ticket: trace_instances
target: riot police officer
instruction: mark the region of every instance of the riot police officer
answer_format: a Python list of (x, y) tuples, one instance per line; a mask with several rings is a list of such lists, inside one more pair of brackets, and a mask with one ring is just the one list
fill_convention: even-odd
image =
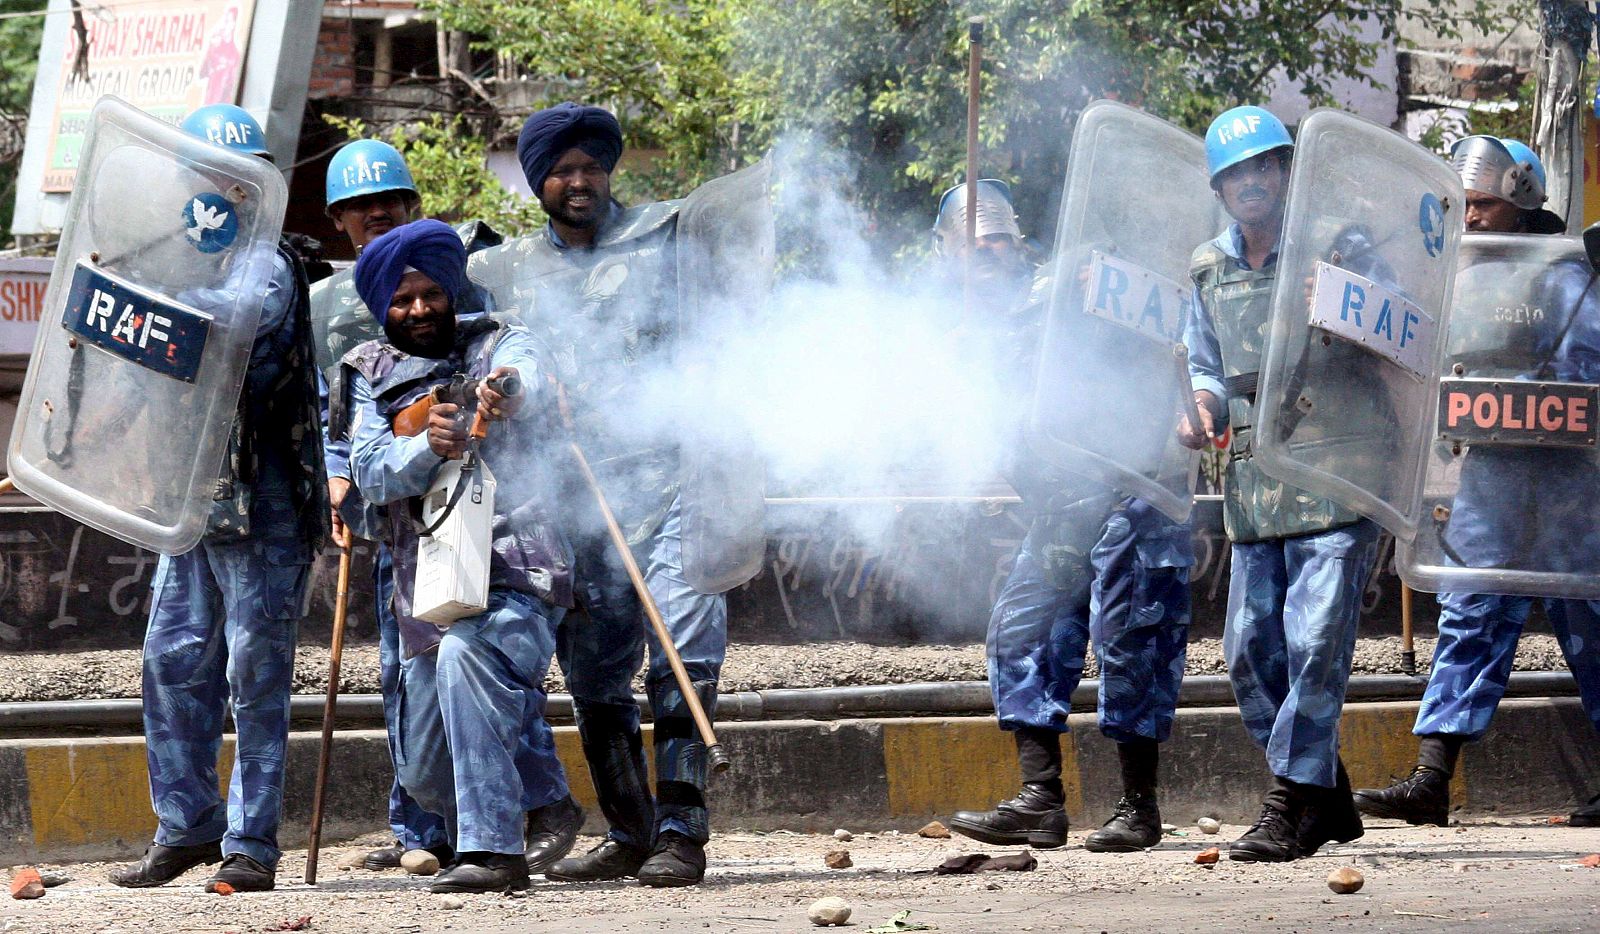
[[(206, 887), (226, 883), (236, 891), (260, 891), (274, 888), (296, 630), (307, 609), (311, 564), (327, 532), (328, 509), (318, 426), (317, 394), (305, 276), (294, 253), (279, 246), (269, 282), (241, 284), (240, 288), (263, 289), (266, 296), (222, 477), (205, 538), (192, 551), (161, 559), (156, 572), (143, 661), (144, 716), (152, 800), (159, 822), (155, 838), (140, 861), (111, 872), (111, 881), (125, 887), (158, 886), (201, 863), (223, 862)], [(231, 105), (212, 105), (193, 112), (182, 124), (185, 131), (239, 152), (270, 159), (261, 127), (247, 112)], [(237, 731), (236, 754), (227, 802), (219, 796), (216, 769), (225, 713), (231, 709)]]
[[(1100, 728), (1118, 747), (1124, 791), (1109, 820), (1085, 840), (1086, 849), (1098, 852), (1138, 851), (1158, 844), (1162, 826), (1156, 796), (1159, 744), (1169, 736), (1184, 666), (1189, 618), (1188, 569), (1193, 560), (1188, 525), (1172, 521), (1148, 504), (1088, 480), (1044, 471), (1013, 425), (1018, 452), (1011, 470), (1013, 482), (1035, 515), (991, 615), (987, 640), (988, 677), (1000, 726), (1014, 736), (1023, 785), (1017, 796), (986, 812), (959, 811), (949, 819), (952, 830), (990, 844), (1047, 847), (1063, 846), (1068, 825), (1061, 774), (1061, 742), (1092, 635), (1101, 667)], [(979, 180), (977, 254), (973, 258), (975, 302), (990, 306), (1009, 301), (1015, 323), (1002, 373), (1031, 374), (1042, 328), (1043, 306), (1055, 272), (1049, 268), (1028, 288), (1028, 270), (1008, 190), (993, 180)], [(950, 244), (965, 245), (965, 186), (957, 186), (944, 195), (935, 232), (942, 252), (960, 255)]]
[[(722, 594), (700, 592), (685, 578), (677, 438), (657, 419), (637, 415), (650, 409), (646, 369), (671, 359), (675, 337), (675, 233), (679, 201), (624, 207), (611, 196), (611, 175), (623, 151), (622, 129), (613, 115), (598, 107), (565, 103), (530, 115), (518, 139), (518, 155), (526, 178), (550, 220), (538, 233), (474, 255), (468, 272), (551, 347), (570, 408), (574, 437), (582, 446), (641, 564), (648, 584), (707, 714), (714, 715), (718, 680), (726, 649), (727, 602)], [(592, 881), (633, 876), (650, 886), (686, 886), (702, 881), (710, 831), (706, 797), (708, 761), (681, 690), (652, 633), (646, 687), (654, 714), (656, 789), (652, 798), (631, 682), (642, 662), (647, 637), (640, 601), (611, 545), (589, 492), (574, 478), (566, 524), (574, 542), (576, 600), (586, 619), (561, 626), (557, 654), (574, 700), (576, 719), (601, 808), (611, 826), (607, 838), (587, 854), (559, 861), (545, 874), (553, 880)]]
[[(539, 347), (526, 331), (481, 315), (459, 319), (455, 301), (468, 291), (465, 249), (454, 231), (439, 221), (424, 219), (392, 229), (364, 249), (355, 270), (356, 289), (384, 330), (384, 338), (359, 345), (344, 358), (355, 373), (351, 394), (357, 410), (350, 459), (351, 476), (364, 499), (386, 507), (394, 570), (393, 608), (400, 632), (401, 662), (397, 765), (401, 783), (424, 808), (443, 816), (455, 860), (430, 886), (434, 892), (501, 892), (528, 888), (523, 801), (563, 801), (569, 794), (560, 764), (528, 747), (529, 723), (543, 720), (545, 674), (554, 649), (556, 627), (570, 601), (570, 549), (552, 521), (553, 493), (539, 464), (541, 446), (549, 443), (548, 425), (537, 416), (553, 406)], [(500, 481), (493, 497), (487, 593), (483, 610), (439, 626), (417, 617), (419, 542), (424, 531), (409, 502), (428, 494), (445, 461), (469, 456), (450, 502), (456, 503), (465, 484), (492, 468)], [(475, 380), (472, 400), (440, 402), (431, 393), (458, 378)], [(468, 405), (488, 424), (485, 438), (470, 449), (463, 412)], [(517, 380), (529, 389), (517, 394), (491, 380)]]
[[(1440, 593), (1437, 646), (1414, 731), (1420, 738), (1417, 762), (1408, 776), (1386, 788), (1355, 791), (1356, 805), (1365, 815), (1446, 826), (1449, 814), (1449, 784), (1463, 746), (1484, 736), (1506, 688), (1519, 638), (1537, 597), (1482, 593)], [(1477, 569), (1511, 565), (1551, 570), (1576, 566), (1568, 552), (1581, 550), (1588, 531), (1562, 519), (1594, 492), (1587, 470), (1590, 452), (1485, 446), (1468, 450), (1460, 469), (1460, 485), (1440, 541), (1457, 563)], [(1467, 190), (1466, 229), (1476, 232), (1548, 234), (1565, 232), (1565, 222), (1545, 208), (1545, 169), (1536, 154), (1521, 141), (1473, 135), (1455, 143), (1450, 154)], [(1535, 297), (1541, 316), (1518, 324), (1520, 349), (1502, 353), (1502, 363), (1541, 362), (1533, 378), (1592, 383), (1600, 379), (1600, 308), (1593, 296), (1594, 272), (1579, 263), (1561, 262), (1543, 271)], [(1600, 723), (1600, 601), (1544, 599), (1545, 610), (1578, 685), (1584, 708), (1598, 731)], [(1600, 826), (1599, 794), (1570, 816), (1573, 826)]]
[(1284, 124), (1262, 108), (1246, 106), (1226, 111), (1210, 124), (1205, 141), (1212, 188), (1234, 222), (1222, 235), (1196, 249), (1190, 266), (1197, 299), (1185, 333), (1200, 425), (1185, 424), (1180, 434), (1194, 448), (1215, 441), (1228, 452), (1224, 480), (1224, 520), (1233, 551), (1224, 647), (1230, 678), (1248, 730), (1264, 751), (1275, 780), (1256, 822), (1230, 849), (1232, 860), (1281, 862), (1309, 855), (1329, 840), (1344, 842), (1363, 835), (1360, 819), (1349, 800), (1348, 780), (1338, 756), (1338, 725), (1352, 660), (1362, 589), (1376, 557), (1379, 527), (1342, 506), (1266, 476), (1252, 458), (1252, 415), (1257, 374), (1262, 364), (1293, 144)]
[[(353, 269), (347, 269), (312, 287), (311, 313), (320, 367), (330, 388), (325, 418), (329, 487), (335, 536), (343, 545), (351, 534), (374, 542), (373, 589), (380, 645), (380, 681), (391, 754), (398, 748), (400, 659), (399, 631), (392, 607), (394, 579), (385, 521), (351, 486), (349, 458), (349, 369), (337, 365), (352, 348), (384, 333), (356, 290)], [(326, 176), (326, 210), (336, 227), (348, 236), (359, 255), (378, 236), (422, 218), (421, 198), (404, 157), (387, 142), (362, 138), (342, 146), (331, 159)], [(389, 821), (396, 843), (368, 852), (362, 865), (373, 871), (398, 867), (405, 850), (428, 849), (447, 863), (450, 856), (443, 818), (420, 808), (395, 777), (389, 796)], [(584, 813), (568, 795), (552, 801), (525, 800), (528, 816), (526, 856), (532, 872), (539, 873), (571, 850)], [(471, 221), (456, 229), (469, 253), (500, 243), (500, 237), (484, 223)], [(548, 726), (540, 719), (531, 722), (527, 742), (547, 760), (546, 768), (561, 769)], [(483, 314), (491, 304), (486, 292), (469, 286), (456, 301), (458, 318)]]

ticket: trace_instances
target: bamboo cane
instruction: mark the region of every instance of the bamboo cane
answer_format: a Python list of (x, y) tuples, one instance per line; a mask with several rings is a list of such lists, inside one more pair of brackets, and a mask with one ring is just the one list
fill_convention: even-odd
[(1402, 617), (1402, 638), (1401, 667), (1404, 674), (1413, 677), (1416, 673), (1416, 656), (1413, 643), (1413, 591), (1402, 582), (1401, 587)]
[(333, 730), (337, 701), (343, 643), (348, 601), (348, 589), (352, 556), (350, 546), (341, 547), (337, 581), (335, 609), (330, 653), (328, 682), (311, 819), (305, 877), (307, 885), (315, 885), (323, 819)]
[(663, 620), (624, 535), (580, 446), (572, 441), (569, 448), (595, 499), (606, 525), (610, 538), (621, 559), (677, 681), (703, 743), (706, 747), (710, 766), (717, 773), (726, 772), (730, 766), (729, 758), (716, 738), (713, 728), (678, 652), (671, 634)]

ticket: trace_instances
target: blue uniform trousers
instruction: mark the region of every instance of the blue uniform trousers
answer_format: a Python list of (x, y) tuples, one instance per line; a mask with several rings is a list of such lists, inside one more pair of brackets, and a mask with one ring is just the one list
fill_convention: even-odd
[(1300, 783), (1326, 787), (1335, 786), (1339, 721), (1351, 667), (1362, 595), (1376, 556), (1379, 530), (1369, 519), (1351, 525), (1304, 535), (1233, 545), (1228, 614), (1223, 645), (1230, 678), (1247, 730), (1265, 751), (1272, 774)]
[[(398, 744), (400, 713), (399, 691), (401, 666), (398, 624), (392, 612), (393, 568), (387, 545), (378, 544), (376, 548), (374, 562), (374, 588), (379, 635), (381, 688), (391, 757)], [(443, 818), (422, 808), (401, 785), (397, 765), (389, 799), (389, 822), (395, 837), (405, 849), (410, 849), (448, 845)], [(527, 723), (524, 739), (530, 759), (519, 757), (519, 763), (535, 762), (525, 779), (553, 771), (565, 775), (556, 750), (553, 732), (542, 714)], [(550, 796), (557, 786), (539, 781), (524, 781), (525, 809), (532, 810), (560, 799), (563, 795)]]
[[(1506, 688), (1513, 665), (1516, 646), (1536, 598), (1525, 596), (1466, 594), (1440, 594), (1439, 636), (1433, 663), (1414, 731), (1418, 735), (1446, 734), (1472, 741), (1483, 737)], [(1578, 686), (1585, 711), (1596, 729), (1600, 731), (1600, 601), (1545, 599), (1545, 609)]]
[(525, 800), (554, 801), (568, 795), (564, 774), (533, 757), (525, 738), (530, 719), (542, 717), (546, 698), (542, 683), (555, 647), (555, 629), (563, 611), (521, 593), (492, 589), (486, 612), (454, 622), (445, 632), (437, 649), (406, 660), (401, 665), (400, 721), (395, 752), (400, 781), (422, 807), (444, 816), (450, 844), (459, 852), (522, 853)]
[[(193, 550), (158, 562), (143, 657), (144, 721), (152, 801), (159, 823), (155, 842), (173, 847), (221, 841), (224, 854), (244, 854), (271, 868), (281, 857), (276, 835), (281, 815), (290, 694), (298, 622), (305, 613), (310, 566), (309, 551), (295, 537), (264, 537), (231, 541), (205, 540)], [(217, 767), (226, 710), (231, 708), (236, 730), (236, 749), (226, 808), (218, 791)]]
[[(707, 757), (672, 671), (645, 619), (640, 602), (607, 536), (595, 535), (575, 543), (576, 590), (589, 619), (563, 627), (558, 654), (581, 722), (586, 710), (596, 722), (603, 711), (609, 722), (636, 725), (639, 719), (630, 684), (648, 642), (651, 651), (645, 686), (654, 717), (658, 831), (673, 830), (704, 843), (709, 837), (709, 820), (703, 797), (707, 782)], [(727, 617), (725, 596), (698, 592), (685, 580), (682, 561), (680, 508), (675, 499), (656, 533), (635, 549), (645, 580), (709, 716), (715, 717), (716, 685), (726, 653)], [(613, 829), (613, 838), (638, 845), (645, 844)]]
[[(387, 734), (392, 762), (397, 748), (400, 725), (400, 695), (401, 665), (398, 624), (391, 604), (394, 588), (393, 565), (387, 544), (378, 543), (374, 549), (373, 584), (379, 639), (380, 681)], [(404, 789), (399, 778), (399, 768), (397, 763), (389, 797), (389, 822), (395, 838), (404, 849), (448, 846), (448, 841), (443, 818), (422, 808)]]
[(1088, 643), (1092, 636), (1100, 663), (1099, 721), (1101, 731), (1114, 741), (1165, 740), (1169, 735), (1184, 669), (1190, 613), (1187, 527), (1173, 524), (1143, 501), (1128, 500), (1104, 521), (1087, 527), (1094, 538), (1070, 550), (1082, 557), (1063, 570), (1046, 568), (1040, 554), (1054, 535), (1050, 519), (1036, 519), (992, 611), (987, 640), (988, 676), (1000, 725), (1008, 731), (1027, 726), (1066, 732), (1072, 693), (1081, 679)]

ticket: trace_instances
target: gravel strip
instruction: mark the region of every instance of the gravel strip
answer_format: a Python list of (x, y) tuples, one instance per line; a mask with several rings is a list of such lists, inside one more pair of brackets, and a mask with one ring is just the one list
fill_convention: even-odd
[[(147, 890), (118, 889), (105, 881), (110, 862), (60, 866), (70, 880), (36, 901), (0, 903), (0, 929), (13, 934), (209, 934), (303, 930), (349, 934), (520, 934), (537, 931), (589, 934), (647, 931), (657, 934), (806, 934), (823, 930), (806, 921), (807, 908), (822, 895), (842, 898), (854, 908), (845, 931), (866, 931), (897, 916), (940, 934), (1095, 931), (1414, 931), (1418, 932), (1594, 930), (1600, 872), (1578, 862), (1600, 844), (1600, 830), (1549, 826), (1544, 820), (1478, 822), (1453, 828), (1374, 826), (1356, 843), (1325, 847), (1316, 857), (1283, 864), (1232, 862), (1197, 865), (1194, 858), (1204, 847), (1225, 846), (1245, 828), (1227, 825), (1215, 837), (1198, 834), (1188, 815), (1170, 815), (1183, 826), (1146, 854), (1094, 854), (1080, 849), (1087, 828), (1075, 828), (1065, 849), (1034, 851), (1035, 870), (939, 876), (929, 871), (946, 859), (974, 853), (1016, 852), (963, 839), (928, 839), (879, 827), (856, 827), (849, 843), (817, 835), (719, 833), (712, 838), (705, 884), (686, 889), (648, 889), (630, 881), (581, 885), (536, 880), (527, 894), (450, 897), (428, 894), (426, 877), (336, 868), (358, 845), (324, 849), (317, 888), (302, 885), (303, 852), (289, 851), (278, 868), (278, 891), (221, 897), (201, 893), (208, 870), (194, 869), (169, 885)], [(1325, 878), (1337, 867), (1355, 867), (1365, 878), (1360, 893), (1332, 895)], [(852, 868), (825, 869), (824, 853), (848, 849)]]
[[(987, 674), (982, 644), (893, 646), (848, 642), (789, 644), (732, 644), (720, 683), (724, 691), (984, 680)], [(0, 655), (0, 702), (119, 698), (138, 697), (140, 690), (140, 658), (138, 650), (98, 650), (55, 653), (16, 653)], [(378, 649), (375, 645), (347, 645), (343, 655), (341, 682), (346, 693), (375, 693), (379, 692)], [(1400, 639), (1396, 637), (1358, 639), (1353, 668), (1359, 674), (1400, 673)], [(1554, 635), (1526, 634), (1518, 647), (1515, 669), (1535, 672), (1567, 669)], [(328, 649), (306, 644), (297, 650), (295, 693), (317, 693), (325, 691)], [(1220, 639), (1196, 639), (1189, 648), (1186, 670), (1189, 674), (1225, 673)], [(1419, 670), (1426, 670), (1435, 644), (1433, 639), (1416, 639)], [(551, 693), (565, 692), (565, 684), (558, 667), (553, 664), (546, 686)], [(1097, 667), (1092, 657), (1084, 674), (1094, 678)], [(642, 691), (642, 681), (636, 678), (635, 687)]]

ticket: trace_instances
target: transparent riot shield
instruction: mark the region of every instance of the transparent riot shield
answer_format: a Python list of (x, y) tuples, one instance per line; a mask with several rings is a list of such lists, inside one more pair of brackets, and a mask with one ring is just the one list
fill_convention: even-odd
[(350, 350), (364, 342), (385, 336), (383, 330), (361, 300), (355, 289), (352, 269), (346, 269), (312, 286), (310, 296), (314, 349), (318, 368), (326, 374)]
[(738, 400), (717, 398), (714, 380), (696, 378), (696, 372), (713, 372), (720, 343), (717, 335), (730, 333), (725, 329), (756, 322), (772, 286), (776, 253), (769, 162), (764, 160), (737, 172), (708, 182), (690, 194), (680, 209), (676, 235), (680, 329), (676, 358), (689, 395), (680, 443), (682, 550), (685, 575), (690, 585), (705, 593), (724, 592), (749, 580), (759, 571), (765, 551), (765, 470), (738, 419), (731, 416)]
[(1467, 234), (1462, 240), (1449, 325), (1429, 425), (1422, 521), (1415, 539), (1397, 550), (1399, 572), (1410, 587), (1433, 592), (1494, 593), (1600, 599), (1600, 458), (1596, 442), (1597, 383), (1600, 379), (1600, 290), (1580, 239), (1526, 234)]
[(1415, 534), (1422, 506), (1423, 444), (1433, 406), (1431, 381), (1444, 331), (1465, 199), (1458, 176), (1438, 157), (1399, 134), (1343, 112), (1318, 109), (1301, 124), (1290, 178), (1270, 329), (1257, 395), (1255, 457), (1266, 474), (1369, 516), (1404, 541)]
[(1216, 236), (1221, 224), (1218, 204), (1210, 189), (1202, 140), (1170, 123), (1121, 104), (1100, 100), (1082, 111), (1074, 133), (1058, 231), (1045, 326), (1029, 423), (1030, 442), (1036, 451), (1055, 466), (1102, 482), (1145, 500), (1179, 522), (1190, 514), (1198, 454), (1179, 445), (1176, 432), (1178, 418), (1193, 403), (1182, 333), (1193, 293), (1187, 270), (1195, 246)]
[(19, 487), (37, 500), (96, 529), (159, 552), (175, 554), (193, 547), (205, 532), (275, 256), (287, 195), (281, 175), (270, 163), (210, 145), (109, 96), (93, 110), (9, 450), (8, 466)]

